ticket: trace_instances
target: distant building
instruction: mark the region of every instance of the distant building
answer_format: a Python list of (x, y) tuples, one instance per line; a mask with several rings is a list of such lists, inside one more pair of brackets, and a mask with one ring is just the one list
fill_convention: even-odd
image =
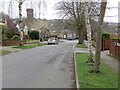
[(31, 26), (33, 26), (32, 30), (38, 30), (42, 28), (47, 28), (48, 26), (48, 21), (46, 19), (42, 19), (38, 18), (39, 19), (34, 19), (33, 21), (33, 25)]
[(32, 8), (26, 9), (27, 13), (27, 19), (24, 21), (27, 22), (28, 29), (29, 31), (34, 30), (39, 30), (41, 28), (47, 28), (48, 24), (48, 21), (45, 19), (41, 19), (39, 18), (37, 19), (33, 17), (33, 9)]
[(76, 28), (72, 25), (70, 20), (66, 19), (56, 19), (52, 20), (49, 20), (48, 23), (48, 29), (50, 30), (50, 34), (53, 35), (57, 35), (58, 38), (76, 38)]

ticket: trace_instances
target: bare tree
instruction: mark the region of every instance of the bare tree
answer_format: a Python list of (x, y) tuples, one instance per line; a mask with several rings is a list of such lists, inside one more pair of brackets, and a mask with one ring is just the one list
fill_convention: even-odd
[(100, 59), (101, 55), (101, 26), (102, 26), (105, 13), (107, 2), (107, 0), (102, 0), (101, 3), (100, 13), (98, 21), (97, 29), (97, 33), (96, 46), (96, 53), (95, 57), (96, 55), (95, 62), (95, 66), (93, 71), (95, 72), (99, 72)]
[[(75, 26), (78, 33), (79, 39), (79, 44), (80, 44), (82, 43), (84, 38), (86, 37), (84, 37), (85, 35), (86, 29), (85, 22), (84, 7), (83, 2), (79, 2), (76, 0), (69, 1), (69, 0), (67, 1), (62, 1), (57, 3), (56, 6), (57, 11), (58, 9), (58, 14), (61, 16), (63, 16), (63, 18), (67, 18), (72, 20), (73, 21), (73, 25)], [(92, 4), (87, 4), (88, 8), (88, 13), (89, 13), (91, 9), (92, 11), (89, 16), (90, 16), (91, 21), (96, 15), (96, 17), (97, 17), (96, 13), (97, 15), (99, 11), (97, 7), (98, 7), (98, 3), (94, 2), (90, 3)], [(92, 17), (93, 15), (94, 17)]]
[(92, 54), (92, 41), (91, 32), (92, 34), (91, 27), (90, 20), (89, 16), (91, 12), (92, 8), (88, 14), (88, 10), (87, 1), (86, 3), (85, 1), (84, 6), (85, 12), (84, 10), (85, 18), (85, 23), (87, 31), (87, 35), (88, 43), (88, 52), (89, 50), (88, 57), (88, 62), (93, 62), (93, 58), (91, 57), (93, 57)]
[(40, 19), (41, 9), (41, 0), (38, 2), (39, 13), (39, 17)]
[(76, 28), (77, 32), (78, 30), (79, 39), (79, 43), (80, 45), (83, 41), (84, 26), (84, 10), (81, 8), (83, 7), (81, 3), (82, 2), (78, 2), (75, 0), (71, 0), (73, 1), (62, 1), (57, 3), (56, 6), (57, 8), (55, 9), (59, 10), (59, 14), (62, 16), (64, 17), (62, 18), (68, 18), (72, 20), (73, 20), (74, 23), (73, 24)]
[(13, 11), (11, 10), (13, 10), (12, 5), (12, 1), (14, 0), (11, 0), (9, 3), (8, 13), (10, 18), (12, 18)]
[(35, 3), (33, 4), (37, 5), (32, 8), (38, 8), (38, 14), (40, 19), (42, 13), (44, 16), (45, 10), (46, 12), (47, 5), (45, 1), (44, 0), (41, 0), (37, 1), (33, 1), (35, 2), (31, 1), (31, 3)]
[(24, 32), (23, 34), (22, 21), (22, 5), (25, 0), (18, 0), (20, 1), (15, 0), (20, 4), (18, 5), (19, 9), (19, 25), (20, 37), (20, 41), (19, 45), (22, 46), (24, 45), (23, 39), (24, 35), (23, 36)]

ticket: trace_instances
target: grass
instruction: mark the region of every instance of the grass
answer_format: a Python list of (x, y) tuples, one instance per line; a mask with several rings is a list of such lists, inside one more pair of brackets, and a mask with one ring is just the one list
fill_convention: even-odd
[(83, 44), (76, 44), (76, 47), (79, 48), (87, 48), (87, 46)]
[(42, 44), (34, 44), (30, 45), (18, 46), (11, 47), (14, 48), (25, 49), (34, 47), (39, 46), (47, 45), (44, 43), (40, 43)]
[(57, 41), (60, 43), (66, 42), (64, 41)]
[(78, 81), (80, 85), (80, 88), (118, 88), (118, 74), (115, 72), (108, 66), (102, 62), (101, 61), (100, 68), (101, 74), (89, 73), (88, 71), (90, 70), (90, 66), (89, 66), (84, 62), (86, 62), (88, 58), (88, 54), (84, 53), (80, 53), (82, 54), (76, 54), (76, 60), (77, 68), (78, 80), (80, 81)]
[(10, 53), (10, 51), (6, 50), (0, 50), (0, 54)]

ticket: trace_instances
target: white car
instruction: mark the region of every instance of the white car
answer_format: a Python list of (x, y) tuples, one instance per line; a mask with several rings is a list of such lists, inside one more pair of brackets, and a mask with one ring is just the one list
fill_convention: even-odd
[(49, 38), (48, 41), (48, 45), (53, 44), (58, 44), (58, 40), (54, 38)]

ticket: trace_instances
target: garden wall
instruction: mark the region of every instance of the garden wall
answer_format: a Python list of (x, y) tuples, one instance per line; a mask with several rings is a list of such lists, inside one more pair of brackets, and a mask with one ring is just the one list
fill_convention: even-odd
[[(2, 41), (2, 46), (10, 46), (15, 45), (19, 45), (19, 41), (21, 40), (15, 39), (6, 39)], [(24, 40), (24, 43), (26, 43), (26, 40)]]

